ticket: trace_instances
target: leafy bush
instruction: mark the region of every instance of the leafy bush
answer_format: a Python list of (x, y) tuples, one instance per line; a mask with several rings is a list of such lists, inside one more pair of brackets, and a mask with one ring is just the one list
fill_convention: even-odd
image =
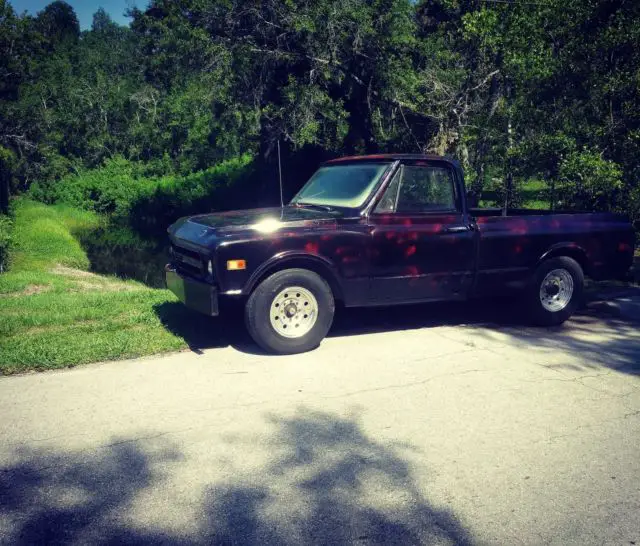
[(132, 203), (128, 212), (129, 224), (140, 233), (144, 235), (164, 235), (166, 228), (179, 217), (214, 210), (237, 208), (242, 201), (239, 197), (247, 194), (247, 184), (236, 184), (240, 179), (247, 180), (253, 175), (251, 155), (244, 156), (223, 162), (206, 170), (182, 177), (175, 176), (160, 178), (155, 186), (147, 186)]
[(8, 261), (8, 252), (11, 241), (12, 231), (12, 222), (9, 216), (0, 214), (0, 273), (7, 269)]
[(640, 223), (640, 186), (637, 186), (631, 189), (627, 197), (627, 208), (632, 219)]
[(102, 168), (82, 171), (55, 182), (33, 184), (29, 193), (32, 198), (48, 203), (62, 203), (78, 208), (108, 215), (119, 224), (128, 224), (146, 235), (164, 232), (167, 226), (180, 216), (213, 208), (225, 208), (225, 201), (237, 180), (248, 175), (251, 171), (252, 157), (248, 154), (222, 162), (208, 169), (185, 176), (172, 175), (160, 177), (148, 175), (144, 165), (118, 157), (108, 160)]
[(562, 208), (599, 211), (612, 209), (619, 191), (623, 186), (622, 178), (623, 172), (619, 165), (612, 161), (604, 159), (599, 152), (591, 150), (584, 150), (577, 152), (573, 152), (564, 159), (560, 165), (558, 183), (555, 189), (557, 199)]
[(46, 183), (37, 182), (32, 185), (29, 193), (32, 198), (48, 203), (64, 203), (74, 207), (103, 214), (123, 215), (127, 213), (131, 203), (137, 199), (141, 193), (150, 191), (159, 182), (158, 178), (148, 178), (142, 175), (139, 168), (136, 164), (121, 157), (116, 157), (107, 161), (103, 167), (95, 169), (81, 171), (77, 174), (69, 175), (58, 181), (50, 181)]

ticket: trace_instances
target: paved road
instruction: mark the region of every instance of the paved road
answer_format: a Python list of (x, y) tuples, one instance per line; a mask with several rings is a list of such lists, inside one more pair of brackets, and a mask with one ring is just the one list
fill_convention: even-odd
[[(59, 372), (0, 379), (0, 544), (82, 543), (101, 544), (454, 544), (640, 544), (640, 325), (617, 318), (609, 307), (596, 304), (563, 328), (545, 330), (520, 327), (497, 310), (461, 305), (341, 313), (333, 335), (312, 353), (290, 357), (268, 357), (255, 352), (227, 321), (210, 323), (222, 331), (214, 347), (168, 357), (102, 364)], [(230, 346), (218, 341), (228, 334)]]

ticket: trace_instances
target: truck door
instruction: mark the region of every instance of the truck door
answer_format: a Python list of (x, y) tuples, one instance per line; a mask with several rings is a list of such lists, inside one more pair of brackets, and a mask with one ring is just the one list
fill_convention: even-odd
[(463, 206), (464, 197), (458, 189), (456, 174), (451, 165), (435, 161), (401, 165), (369, 217), (371, 235), (370, 278), (371, 300), (377, 303), (398, 303), (430, 300), (463, 298), (468, 294), (473, 278), (476, 241), (474, 229), (467, 216)]

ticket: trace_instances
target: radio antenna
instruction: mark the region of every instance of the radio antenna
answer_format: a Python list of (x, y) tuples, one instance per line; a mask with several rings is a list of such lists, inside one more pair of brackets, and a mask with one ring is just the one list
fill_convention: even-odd
[(281, 208), (284, 208), (283, 187), (282, 181), (282, 177), (281, 158), (280, 143), (279, 138), (277, 142), (278, 156), (278, 164), (279, 178), (280, 200), (281, 204)]

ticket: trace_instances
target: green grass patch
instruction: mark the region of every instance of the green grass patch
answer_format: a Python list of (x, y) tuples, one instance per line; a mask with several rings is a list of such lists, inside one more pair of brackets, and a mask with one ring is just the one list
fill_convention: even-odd
[(549, 186), (542, 180), (534, 179), (530, 179), (523, 183), (521, 191), (523, 200), (522, 207), (526, 209), (549, 209), (551, 205), (548, 196)]
[[(514, 191), (517, 198), (515, 205), (509, 205), (519, 208), (541, 210), (546, 210), (550, 208), (550, 203), (548, 195), (549, 188), (545, 181), (536, 179), (528, 179), (528, 180), (517, 183)], [(487, 188), (482, 192), (482, 197), (479, 204), (482, 207), (496, 207), (501, 208), (504, 203), (504, 188), (501, 183), (497, 184), (488, 184)]]
[[(177, 305), (175, 297), (167, 290), (150, 288), (142, 283), (89, 273), (89, 260), (78, 240), (77, 233), (100, 226), (102, 220), (97, 214), (61, 205), (46, 205), (27, 200), (18, 200), (15, 204), (15, 218), (10, 271), (0, 276), (0, 374), (10, 374), (33, 370), (51, 369), (98, 361), (134, 357), (186, 348), (185, 339), (165, 327), (166, 311), (181, 314), (177, 322), (198, 321), (198, 317)], [(165, 309), (165, 316), (161, 319), (158, 309)]]
[(74, 234), (81, 230), (99, 226), (101, 220), (98, 215), (63, 205), (50, 206), (28, 200), (18, 200), (15, 205), (15, 223), (13, 233), (11, 260), (11, 271), (22, 272), (44, 271), (57, 264), (82, 269), (89, 269), (89, 262), (85, 253)]
[(133, 357), (186, 348), (184, 340), (165, 329), (155, 311), (156, 307), (174, 299), (167, 291), (144, 288), (138, 291), (108, 292), (84, 292), (61, 294), (45, 293), (0, 300), (0, 309), (3, 319), (0, 329), (0, 373), (9, 374), (31, 370), (44, 370), (98, 361)]

